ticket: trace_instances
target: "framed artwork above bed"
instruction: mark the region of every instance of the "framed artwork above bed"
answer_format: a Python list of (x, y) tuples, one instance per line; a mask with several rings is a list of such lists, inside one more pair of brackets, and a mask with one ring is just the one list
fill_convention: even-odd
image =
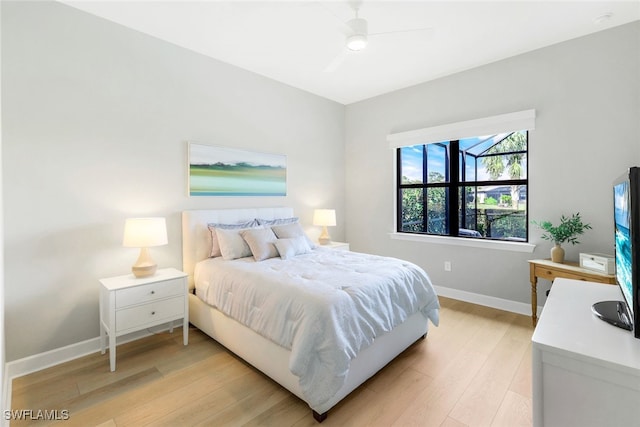
[(286, 156), (282, 155), (248, 151), (225, 147), (207, 145), (188, 142), (188, 195), (193, 196), (286, 196)]

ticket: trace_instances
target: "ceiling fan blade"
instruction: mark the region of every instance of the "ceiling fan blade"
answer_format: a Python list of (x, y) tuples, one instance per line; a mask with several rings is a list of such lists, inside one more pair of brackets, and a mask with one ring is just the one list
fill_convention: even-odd
[(418, 28), (399, 30), (388, 31), (384, 32), (370, 33), (367, 35), (372, 36), (387, 35), (394, 34), (414, 32), (424, 32), (430, 37), (432, 37), (434, 32), (434, 28), (432, 27), (425, 27), (423, 28)]
[(345, 47), (333, 58), (333, 59), (327, 66), (323, 71), (327, 73), (333, 72), (344, 62), (351, 51)]
[(325, 10), (327, 12), (335, 18), (337, 23), (342, 26), (340, 28), (346, 35), (350, 34), (352, 30), (344, 19), (333, 11), (330, 7), (326, 5), (324, 1), (320, 0), (322, 1), (318, 1), (318, 2)]

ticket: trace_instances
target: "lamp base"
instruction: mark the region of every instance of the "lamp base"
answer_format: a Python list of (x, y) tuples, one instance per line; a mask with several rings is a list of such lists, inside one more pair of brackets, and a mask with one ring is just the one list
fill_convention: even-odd
[(148, 248), (141, 248), (140, 254), (136, 262), (132, 267), (132, 271), (135, 277), (138, 278), (146, 277), (154, 275), (157, 269), (157, 264), (153, 260), (150, 255)]
[(153, 264), (155, 265), (139, 266), (132, 266), (132, 272), (135, 277), (138, 278), (148, 277), (154, 275), (157, 269), (157, 264)]
[(323, 226), (322, 232), (321, 233), (318, 239), (319, 244), (322, 245), (327, 245), (331, 243), (331, 238), (329, 234), (326, 226)]

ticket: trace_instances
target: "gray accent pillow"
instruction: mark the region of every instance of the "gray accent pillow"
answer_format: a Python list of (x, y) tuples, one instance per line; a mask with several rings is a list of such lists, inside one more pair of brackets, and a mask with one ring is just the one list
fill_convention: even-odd
[(210, 257), (218, 257), (222, 255), (221, 253), (217, 235), (216, 230), (217, 228), (224, 229), (241, 229), (254, 228), (259, 226), (258, 222), (254, 219), (246, 222), (232, 224), (216, 223), (212, 223), (208, 224), (208, 228), (211, 234), (211, 248)]
[(312, 251), (307, 242), (305, 236), (299, 236), (294, 238), (289, 238), (279, 239), (275, 241), (275, 246), (280, 256), (284, 261), (298, 255), (309, 253)]
[(257, 229), (250, 229), (241, 231), (240, 234), (248, 245), (253, 256), (256, 261), (261, 261), (270, 258), (278, 257), (278, 252), (274, 244), (277, 240), (277, 238), (273, 231), (269, 228), (259, 228)]
[(233, 260), (239, 258), (249, 257), (253, 255), (248, 245), (242, 237), (241, 232), (248, 229), (232, 229), (216, 228), (216, 233), (221, 253), (223, 259), (228, 260)]
[(316, 245), (310, 240), (299, 223), (290, 223), (292, 224), (280, 225), (276, 225), (271, 227), (276, 236), (280, 239), (287, 238), (292, 238), (300, 236), (304, 236), (307, 241), (307, 243), (312, 250)]

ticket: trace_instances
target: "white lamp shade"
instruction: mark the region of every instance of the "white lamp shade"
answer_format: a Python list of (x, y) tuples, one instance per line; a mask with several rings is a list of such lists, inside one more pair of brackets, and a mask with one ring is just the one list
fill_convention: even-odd
[(334, 209), (316, 209), (314, 212), (313, 225), (320, 226), (336, 226), (336, 215)]
[(130, 218), (126, 220), (125, 224), (123, 242), (123, 247), (130, 247), (143, 248), (164, 245), (168, 243), (166, 223), (165, 218), (159, 217), (153, 218)]

